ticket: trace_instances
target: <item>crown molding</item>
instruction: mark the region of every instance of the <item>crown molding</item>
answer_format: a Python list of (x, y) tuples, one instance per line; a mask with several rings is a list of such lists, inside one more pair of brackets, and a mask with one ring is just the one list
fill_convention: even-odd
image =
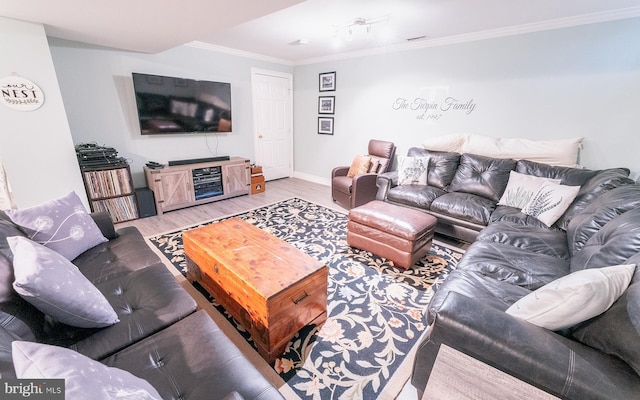
[(187, 43), (186, 46), (248, 58), (292, 66), (315, 64), (368, 56), (379, 55), (425, 48), (455, 44), (517, 35), (536, 32), (625, 19), (640, 17), (640, 6), (626, 8), (557, 19), (508, 27), (450, 36), (436, 39), (426, 39), (421, 41), (388, 46), (377, 48), (299, 60), (288, 60), (245, 51), (196, 41)]
[(294, 62), (294, 65), (306, 65), (376, 55), (382, 55), (390, 53), (469, 42), (517, 35), (536, 32), (618, 20), (640, 17), (640, 6), (621, 9), (545, 21), (470, 33), (445, 37), (437, 39), (428, 39), (421, 41), (365, 50), (322, 57), (311, 58)]

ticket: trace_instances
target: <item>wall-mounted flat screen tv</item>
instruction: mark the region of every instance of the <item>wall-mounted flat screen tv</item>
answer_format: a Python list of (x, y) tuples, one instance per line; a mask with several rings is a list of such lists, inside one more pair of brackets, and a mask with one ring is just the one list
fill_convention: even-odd
[(215, 132), (232, 132), (231, 91), (229, 83), (218, 82), (170, 77), (137, 73), (132, 73), (134, 89), (141, 134), (165, 134)]

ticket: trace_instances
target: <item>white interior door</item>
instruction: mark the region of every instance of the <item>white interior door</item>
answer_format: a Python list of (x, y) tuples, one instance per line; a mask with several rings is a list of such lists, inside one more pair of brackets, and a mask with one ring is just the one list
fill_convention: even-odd
[(292, 152), (293, 144), (292, 119), (292, 75), (285, 73), (252, 69), (252, 87), (254, 122), (254, 146), (256, 163), (262, 166), (265, 180), (272, 180), (292, 176), (293, 168), (293, 156)]

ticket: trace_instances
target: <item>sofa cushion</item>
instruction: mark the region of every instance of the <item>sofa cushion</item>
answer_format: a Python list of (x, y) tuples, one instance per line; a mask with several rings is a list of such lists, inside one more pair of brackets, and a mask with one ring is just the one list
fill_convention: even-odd
[(130, 273), (121, 277), (97, 283), (96, 287), (107, 299), (118, 315), (120, 323), (97, 330), (76, 328), (50, 320), (46, 327), (48, 334), (45, 340), (49, 344), (71, 347), (75, 350), (93, 359), (99, 359), (107, 356), (174, 323), (195, 311), (197, 302), (181, 286), (170, 271), (163, 264), (157, 264)]
[(489, 278), (505, 282), (531, 290), (535, 290), (556, 279), (568, 274), (569, 268), (569, 261), (552, 255), (530, 251), (526, 251), (511, 244), (495, 242), (480, 242), (476, 241), (469, 247), (458, 264), (458, 269), (463, 269), (469, 271), (475, 271), (483, 274)]
[(487, 225), (491, 215), (496, 205), (495, 201), (474, 194), (453, 192), (447, 193), (434, 199), (429, 210), (480, 225)]
[[(640, 326), (639, 322), (640, 310), (640, 274), (636, 273), (627, 289), (617, 301), (606, 311), (602, 314), (578, 325), (572, 329), (572, 336), (578, 341), (612, 356), (622, 359), (634, 369), (636, 373), (640, 375)], [(629, 259), (629, 263), (640, 263), (640, 252)]]
[(392, 202), (420, 208), (427, 210), (429, 209), (434, 199), (447, 193), (443, 190), (435, 187), (424, 185), (403, 185), (401, 186), (397, 186), (390, 189), (387, 195), (387, 199)]
[(524, 174), (553, 179), (560, 179), (560, 183), (569, 186), (582, 186), (590, 179), (598, 174), (598, 171), (593, 170), (567, 167), (555, 166), (527, 160), (518, 160), (516, 167), (516, 171), (520, 173)]
[(580, 188), (577, 186), (570, 186), (552, 183), (546, 183), (530, 199), (528, 203), (522, 209), (523, 213), (534, 217), (541, 221), (548, 227), (552, 226), (562, 215), (568, 208), (575, 198)]
[(157, 254), (149, 247), (139, 230), (134, 227), (125, 227), (118, 230), (117, 238), (96, 246), (77, 257), (73, 262), (90, 281), (95, 284), (117, 278), (137, 270), (160, 263), (161, 261)]
[(587, 205), (571, 219), (567, 229), (567, 240), (573, 254), (581, 250), (589, 239), (599, 231), (605, 224), (627, 211), (640, 207), (640, 185), (624, 185), (608, 191), (604, 193)]
[(442, 189), (446, 189), (451, 183), (456, 173), (460, 159), (460, 154), (456, 153), (433, 151), (429, 151), (414, 147), (409, 149), (407, 155), (417, 157), (428, 157), (429, 161), (427, 183), (428, 185)]
[(16, 374), (19, 379), (64, 379), (65, 391), (65, 397), (80, 400), (87, 400), (124, 398), (144, 400), (162, 400), (161, 395), (147, 382), (126, 371), (116, 368), (106, 366), (97, 361), (91, 359), (65, 348), (43, 344), (21, 341), (14, 341), (12, 347), (14, 363)]
[(16, 379), (15, 370), (13, 366), (13, 362), (11, 346), (12, 342), (16, 340), (20, 340), (20, 338), (16, 336), (9, 331), (5, 329), (3, 325), (0, 324), (0, 379)]
[(560, 278), (538, 289), (519, 300), (507, 309), (506, 313), (550, 330), (563, 330), (600, 314), (607, 310), (620, 296), (628, 286), (635, 271), (635, 264), (628, 264), (578, 271)]
[(523, 225), (539, 227), (543, 227), (548, 230), (559, 230), (556, 225), (548, 228), (545, 224), (534, 217), (523, 213), (521, 209), (514, 208), (514, 207), (498, 205), (492, 213), (490, 219), (490, 224), (502, 222), (519, 225)]
[(460, 163), (453, 180), (449, 188), (449, 192), (462, 192), (477, 195), (498, 202), (504, 191), (508, 181), (510, 171), (514, 169), (516, 161), (509, 159), (498, 159), (472, 154), (463, 154), (460, 159)]
[(30, 208), (6, 210), (7, 214), (15, 224), (19, 225), (27, 234), (29, 238), (58, 252), (71, 261), (85, 251), (99, 244), (107, 241), (94, 221), (86, 211), (76, 192), (72, 192), (67, 195)]
[(571, 258), (564, 231), (547, 229), (546, 227), (531, 225), (521, 225), (501, 222), (489, 225), (478, 234), (476, 241), (481, 242), (490, 242), (506, 244), (521, 249), (523, 251), (544, 254), (564, 260), (568, 262)]
[(419, 157), (399, 156), (397, 168), (398, 172), (398, 185), (427, 185), (427, 178), (429, 161), (429, 157)]
[(521, 174), (515, 171), (510, 171), (507, 185), (502, 196), (498, 202), (498, 205), (504, 205), (517, 208), (521, 210), (545, 183), (560, 183), (560, 180), (532, 176), (530, 175)]
[(0, 326), (4, 327), (7, 331), (25, 340), (34, 340), (42, 335), (42, 330), (44, 323), (44, 314), (18, 295), (13, 288), (13, 283), (15, 279), (12, 260), (13, 254), (7, 241), (7, 237), (17, 233), (20, 234), (16, 227), (11, 222), (3, 221), (0, 217)]
[(518, 300), (532, 291), (522, 287), (488, 277), (481, 272), (457, 269), (451, 272), (447, 277), (444, 283), (438, 288), (428, 306), (429, 312), (427, 316), (427, 323), (433, 324), (436, 313), (450, 292), (455, 292), (466, 296), (480, 302), (484, 305), (504, 311)]
[(608, 222), (592, 236), (585, 244), (581, 250), (572, 255), (570, 268), (571, 272), (591, 268), (599, 268), (619, 264), (626, 264), (628, 259), (637, 253), (640, 248), (640, 208), (636, 208), (625, 212)]
[[(245, 399), (265, 399), (282, 398), (277, 391), (233, 342), (212, 320), (203, 309), (155, 334), (101, 361), (106, 365), (127, 370), (146, 380), (154, 386), (164, 399), (175, 399), (192, 400), (209, 399), (214, 400), (223, 399), (229, 392), (236, 391)], [(180, 352), (176, 352), (176, 343), (180, 345)]]
[(629, 170), (625, 168), (614, 168), (600, 171), (594, 176), (590, 178), (587, 182), (582, 185), (574, 201), (568, 209), (556, 223), (562, 229), (567, 229), (572, 218), (603, 193), (617, 187), (630, 185), (634, 183), (633, 179), (628, 178)]
[(24, 237), (9, 237), (8, 242), (14, 254), (14, 266), (15, 280), (13, 284), (14, 288), (18, 294), (41, 311), (63, 323), (73, 326), (84, 328), (96, 328), (109, 326), (118, 322), (118, 318), (113, 308), (98, 289), (93, 286), (72, 263), (58, 253)]

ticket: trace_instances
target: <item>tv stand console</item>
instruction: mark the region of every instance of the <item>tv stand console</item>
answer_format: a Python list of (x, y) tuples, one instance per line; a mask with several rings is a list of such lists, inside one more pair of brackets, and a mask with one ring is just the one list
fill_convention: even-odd
[(159, 169), (144, 168), (147, 185), (154, 193), (157, 214), (161, 215), (165, 212), (224, 199), (241, 195), (249, 194), (251, 172), (250, 161), (241, 157), (229, 157), (228, 160), (169, 166)]

